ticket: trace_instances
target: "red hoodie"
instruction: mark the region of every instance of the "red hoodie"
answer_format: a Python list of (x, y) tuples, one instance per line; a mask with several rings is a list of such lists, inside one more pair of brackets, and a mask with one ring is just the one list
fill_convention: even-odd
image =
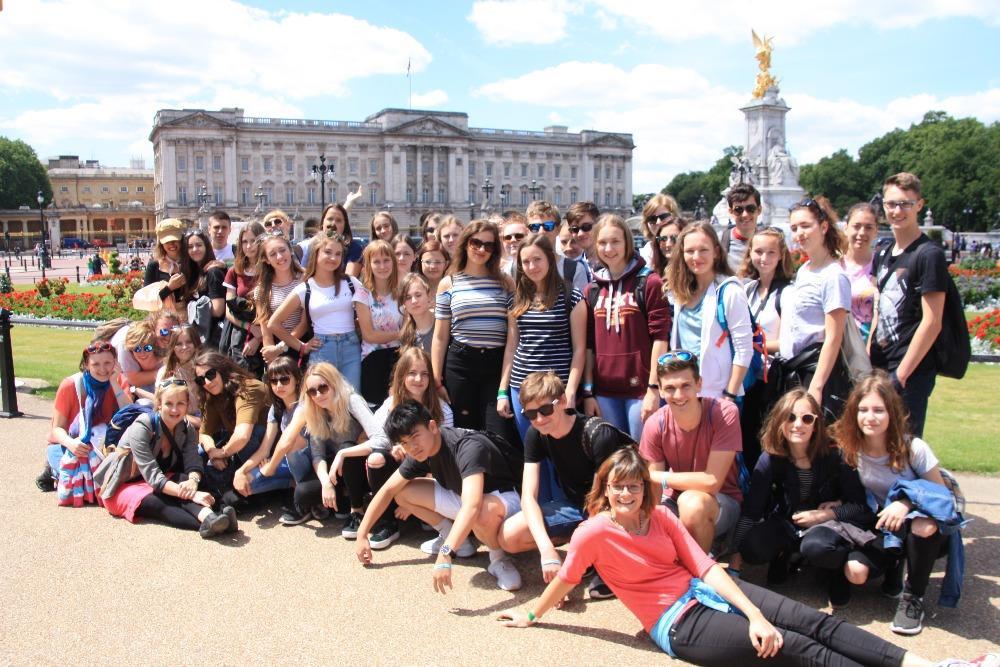
[(599, 290), (594, 308), (590, 308), (591, 298), (586, 299), (588, 310), (588, 348), (595, 352), (594, 394), (613, 398), (642, 398), (646, 391), (650, 373), (650, 357), (654, 340), (668, 341), (671, 325), (671, 313), (664, 295), (660, 276), (653, 272), (647, 274), (645, 286), (645, 318), (636, 301), (634, 292), (639, 273), (645, 266), (644, 260), (636, 256), (622, 275), (614, 281), (605, 267), (595, 273), (595, 281), (587, 286), (588, 297), (592, 290)]

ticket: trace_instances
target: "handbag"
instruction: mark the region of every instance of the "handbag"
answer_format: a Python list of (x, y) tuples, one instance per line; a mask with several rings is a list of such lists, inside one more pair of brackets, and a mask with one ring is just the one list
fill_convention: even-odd
[(871, 373), (872, 367), (865, 342), (852, 314), (848, 312), (845, 319), (844, 333), (840, 352), (841, 360), (850, 377), (852, 385), (858, 382), (865, 376)]

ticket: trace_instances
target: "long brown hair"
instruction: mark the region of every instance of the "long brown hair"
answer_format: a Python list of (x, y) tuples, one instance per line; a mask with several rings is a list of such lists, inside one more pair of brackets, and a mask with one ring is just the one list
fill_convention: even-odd
[(385, 255), (391, 260), (392, 270), (388, 280), (389, 294), (396, 299), (399, 279), (398, 268), (392, 246), (386, 241), (379, 239), (374, 239), (364, 248), (362, 259), (362, 270), (361, 281), (364, 286), (371, 294), (373, 298), (377, 296), (376, 281), (372, 266), (372, 259), (379, 254)]
[(640, 511), (649, 516), (660, 500), (660, 486), (651, 480), (646, 462), (642, 457), (636, 447), (630, 445), (617, 450), (605, 460), (595, 474), (592, 488), (586, 499), (587, 514), (592, 517), (610, 508), (605, 491), (611, 479), (619, 483), (634, 480), (643, 484), (644, 490)]
[(679, 235), (673, 250), (673, 256), (667, 267), (667, 279), (668, 289), (674, 294), (674, 300), (677, 305), (683, 306), (690, 302), (697, 291), (697, 278), (690, 270), (684, 260), (684, 243), (687, 237), (697, 233), (702, 233), (709, 239), (709, 243), (714, 249), (715, 257), (713, 261), (713, 270), (716, 275), (729, 276), (733, 275), (718, 237), (710, 222), (694, 222), (682, 230)]
[(837, 225), (838, 217), (836, 212), (827, 198), (821, 196), (814, 198), (807, 196), (792, 206), (789, 210), (790, 214), (800, 209), (807, 209), (814, 215), (820, 225), (826, 221), (828, 227), (824, 235), (823, 241), (826, 249), (834, 258), (842, 257), (847, 247), (846, 236)]
[[(463, 228), (455, 250), (455, 255), (452, 259), (446, 275), (454, 275), (465, 270), (468, 260), (467, 244), (474, 235), (486, 231), (493, 235), (494, 249), (486, 264), (487, 274), (497, 280), (502, 280), (500, 269), (500, 262), (501, 248), (499, 231), (496, 224), (488, 220), (478, 219), (471, 222)], [(446, 224), (451, 224), (443, 221), (437, 230), (440, 230)]]
[[(538, 295), (543, 306), (542, 310), (551, 310), (555, 304), (560, 289), (565, 290), (563, 280), (558, 272), (556, 256), (550, 239), (543, 232), (529, 235), (517, 253), (517, 280), (515, 288), (514, 301), (511, 315), (515, 318), (519, 317), (532, 308), (534, 300)], [(544, 255), (548, 263), (547, 273), (543, 281), (544, 285), (544, 293), (539, 295), (535, 284), (526, 274), (522, 265), (521, 253), (526, 249), (532, 247), (537, 247)]]
[(902, 400), (885, 371), (878, 369), (855, 385), (848, 397), (842, 415), (832, 427), (833, 434), (843, 452), (845, 462), (852, 468), (857, 468), (859, 454), (863, 449), (865, 437), (858, 424), (858, 408), (860, 403), (868, 394), (875, 393), (881, 398), (885, 405), (889, 422), (885, 437), (890, 466), (893, 471), (899, 472), (908, 467), (911, 453), (910, 436), (906, 430), (908, 422), (908, 413)]
[(389, 390), (389, 396), (394, 407), (412, 398), (405, 388), (405, 378), (417, 361), (422, 361), (427, 371), (430, 375), (427, 387), (420, 401), (438, 424), (442, 424), (443, 412), (438, 394), (434, 386), (432, 368), (432, 363), (430, 357), (422, 347), (408, 346), (402, 348), (394, 368)]
[(182, 364), (176, 354), (176, 345), (182, 333), (186, 333), (190, 339), (194, 348), (190, 363), (196, 358), (201, 351), (203, 343), (199, 330), (194, 325), (188, 324), (182, 324), (177, 326), (172, 334), (164, 364), (164, 377), (171, 377)]
[(823, 417), (823, 410), (812, 395), (800, 387), (791, 390), (782, 396), (771, 410), (760, 434), (760, 439), (762, 450), (773, 456), (791, 459), (790, 447), (784, 435), (783, 428), (796, 403), (800, 400), (805, 400), (809, 403), (812, 414), (816, 416), (813, 426), (813, 432), (807, 447), (806, 455), (812, 464), (829, 449), (830, 445)]
[(265, 233), (264, 227), (259, 222), (250, 222), (241, 229), (238, 235), (235, 254), (234, 265), (235, 272), (239, 275), (246, 275), (248, 270), (253, 267), (248, 266), (249, 259), (246, 254), (243, 248), (243, 238), (246, 233), (253, 232), (255, 240)]
[(267, 322), (273, 313), (270, 303), (270, 296), (275, 277), (275, 270), (267, 260), (267, 245), (273, 242), (285, 244), (290, 256), (290, 264), (293, 280), (302, 276), (303, 270), (295, 256), (291, 243), (283, 234), (268, 233), (258, 238), (259, 246), (256, 268), (257, 282), (254, 292), (254, 298), (257, 314), (256, 323), (265, 326)]
[(209, 392), (201, 387), (201, 409), (204, 415), (208, 402), (214, 399), (219, 401), (228, 421), (235, 421), (235, 398), (246, 396), (246, 386), (248, 382), (256, 380), (251, 373), (238, 365), (229, 357), (213, 350), (204, 350), (197, 355), (194, 360), (194, 366), (208, 367), (217, 371), (221, 378), (223, 387), (219, 396), (215, 397), (211, 396)]
[(302, 382), (302, 371), (295, 360), (288, 356), (279, 356), (268, 365), (264, 374), (264, 378), (275, 414), (279, 422), (286, 409), (285, 402), (274, 393), (271, 380), (276, 377), (287, 376), (291, 379), (293, 394), (297, 401)]
[(415, 283), (419, 283), (427, 292), (430, 303), (430, 309), (433, 314), (434, 307), (434, 296), (431, 292), (428, 280), (421, 274), (411, 272), (404, 276), (399, 286), (398, 293), (399, 310), (403, 315), (403, 323), (400, 330), (400, 342), (402, 347), (417, 345), (417, 324), (413, 316), (407, 312), (405, 306), (411, 286)]
[(343, 280), (347, 279), (346, 269), (347, 261), (347, 245), (345, 238), (341, 234), (321, 231), (314, 236), (310, 243), (309, 257), (303, 278), (303, 282), (315, 277), (320, 251), (327, 245), (335, 243), (341, 246), (342, 251), (341, 262), (334, 271), (332, 279), (335, 295), (339, 296), (339, 289)]

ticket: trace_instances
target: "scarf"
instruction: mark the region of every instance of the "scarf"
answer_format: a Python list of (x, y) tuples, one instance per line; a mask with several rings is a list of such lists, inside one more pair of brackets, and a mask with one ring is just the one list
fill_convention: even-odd
[(105, 396), (106, 391), (110, 388), (110, 381), (100, 382), (93, 378), (89, 372), (83, 372), (83, 384), (86, 394), (86, 398), (83, 406), (82, 431), (80, 435), (81, 442), (89, 445), (91, 440), (92, 424), (94, 412), (101, 404)]

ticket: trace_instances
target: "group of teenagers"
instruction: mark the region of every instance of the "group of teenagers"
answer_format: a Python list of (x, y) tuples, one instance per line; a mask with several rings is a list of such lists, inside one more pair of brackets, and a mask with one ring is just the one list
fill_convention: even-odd
[[(825, 200), (806, 198), (790, 209), (791, 237), (807, 260), (796, 272), (783, 232), (757, 228), (761, 196), (751, 185), (737, 185), (727, 194), (733, 225), (719, 236), (710, 224), (685, 220), (672, 197), (657, 194), (642, 211), (647, 244), (638, 251), (626, 221), (581, 201), (562, 216), (549, 202), (464, 224), (452, 215), (427, 214), (417, 247), (386, 211), (372, 217), (367, 247), (352, 237), (347, 206), (330, 204), (314, 237), (295, 243), (289, 217), (279, 210), (243, 227), (231, 248), (226, 214), (213, 214), (207, 234), (170, 219), (160, 222), (146, 283), (159, 286), (160, 308), (141, 321), (107, 324), (83, 352), (79, 370), (58, 387), (41, 487), (57, 490), (60, 505), (99, 504), (126, 520), (153, 519), (211, 537), (233, 532), (253, 497), (277, 491), (287, 497), (281, 524), (339, 519), (362, 564), (398, 539), (401, 523), (412, 517), (433, 535), (419, 547), (431, 557), (434, 590), (450, 588), (453, 562), (487, 548), (489, 572), (504, 591), (523, 585), (511, 554), (537, 551), (546, 590), (528, 609), (503, 615), (510, 626), (531, 626), (583, 581), (591, 598), (619, 597), (664, 652), (699, 665), (765, 658), (776, 664), (928, 665), (929, 661), (832, 616), (740, 579), (742, 564), (767, 564), (767, 584), (780, 584), (807, 565), (822, 574), (833, 609), (848, 605), (853, 588), (881, 576), (883, 594), (899, 599), (891, 630), (909, 636), (922, 631), (925, 592), (936, 559), (949, 559), (939, 605), (957, 605), (962, 579), (961, 493), (921, 435), (936, 370), (930, 350), (940, 323), (946, 270), (943, 254), (917, 228), (921, 183), (905, 172), (885, 181), (885, 214), (894, 236), (892, 249), (872, 265), (878, 211), (865, 203), (851, 208), (843, 232)], [(848, 319), (869, 338), (874, 373), (851, 374), (840, 351)], [(769, 369), (790, 364), (779, 395)], [(893, 275), (893, 290), (877, 289), (885, 273)]]

